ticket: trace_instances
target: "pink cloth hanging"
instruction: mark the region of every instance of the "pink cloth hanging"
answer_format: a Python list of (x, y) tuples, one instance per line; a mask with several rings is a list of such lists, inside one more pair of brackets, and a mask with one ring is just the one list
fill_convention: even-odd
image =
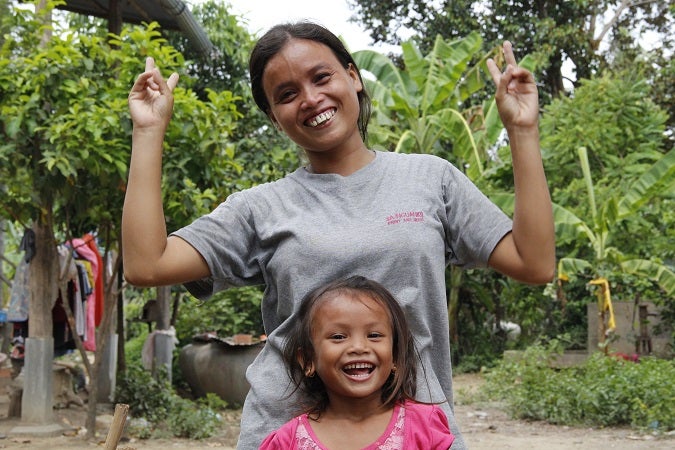
[(96, 300), (95, 305), (95, 325), (99, 326), (101, 322), (103, 314), (104, 298), (103, 267), (104, 269), (103, 261), (93, 235), (89, 234), (85, 234), (83, 237), (88, 247), (94, 252), (97, 262), (95, 289)]
[(97, 257), (97, 253), (92, 250), (84, 239), (76, 238), (71, 240), (74, 249), (80, 257), (85, 259), (91, 264), (94, 277), (94, 282), (92, 292), (87, 296), (86, 315), (86, 327), (85, 338), (83, 344), (86, 351), (96, 351), (95, 332), (96, 328), (97, 288), (98, 290), (97, 281), (100, 277), (101, 272), (101, 268)]

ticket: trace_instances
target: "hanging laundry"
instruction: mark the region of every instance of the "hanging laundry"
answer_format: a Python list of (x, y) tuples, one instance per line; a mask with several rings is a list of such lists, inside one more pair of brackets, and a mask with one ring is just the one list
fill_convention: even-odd
[(94, 288), (96, 297), (95, 308), (95, 325), (99, 326), (102, 319), (104, 302), (104, 278), (103, 274), (104, 266), (102, 258), (96, 243), (95, 238), (92, 234), (84, 234), (83, 239), (94, 254), (97, 260), (97, 265), (98, 273), (95, 278), (95, 284)]
[[(99, 261), (100, 255), (89, 247), (88, 243), (85, 239), (75, 238), (70, 241), (72, 248), (85, 267), (89, 266), (92, 280), (91, 285), (92, 289), (86, 297), (86, 328), (84, 338), (84, 349), (90, 351), (96, 351), (96, 346), (95, 333), (97, 302), (100, 296), (102, 299), (102, 265)], [(101, 289), (96, 289), (96, 286), (100, 279)]]

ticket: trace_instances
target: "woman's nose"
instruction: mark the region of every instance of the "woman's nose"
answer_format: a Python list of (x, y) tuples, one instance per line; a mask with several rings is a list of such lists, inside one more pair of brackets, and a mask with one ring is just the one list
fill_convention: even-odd
[(314, 86), (311, 86), (304, 89), (303, 94), (302, 105), (304, 109), (313, 108), (320, 103), (323, 98), (323, 95), (320, 89)]

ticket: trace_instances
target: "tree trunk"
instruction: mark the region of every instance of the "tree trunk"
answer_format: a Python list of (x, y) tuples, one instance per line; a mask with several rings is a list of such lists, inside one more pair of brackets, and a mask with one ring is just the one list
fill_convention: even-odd
[(58, 259), (55, 238), (53, 233), (51, 211), (49, 211), (43, 219), (34, 222), (33, 227), (35, 234), (35, 257), (31, 260), (29, 271), (31, 299), (29, 307), (29, 337), (44, 338), (53, 338), (53, 326), (51, 312), (58, 295)]
[(51, 422), (53, 418), (52, 397), (53, 326), (51, 312), (58, 295), (58, 257), (52, 225), (52, 212), (51, 203), (42, 207), (43, 215), (34, 221), (32, 230), (35, 234), (35, 253), (30, 262), (29, 269), (29, 287), (31, 299), (29, 305), (28, 325), (29, 329), (24, 360), (24, 388), (22, 402), (22, 422), (42, 424)]
[(152, 367), (153, 375), (158, 378), (160, 368), (165, 367), (167, 371), (168, 379), (171, 382), (172, 368), (172, 363), (174, 346), (173, 341), (174, 337), (168, 333), (162, 333), (162, 331), (166, 331), (170, 329), (171, 314), (172, 310), (171, 305), (171, 286), (163, 286), (157, 288), (157, 299), (159, 314), (156, 325), (156, 333), (154, 339), (154, 355)]
[[(0, 218), (0, 305), (5, 305), (5, 297), (4, 293), (6, 288), (1, 284), (6, 279), (4, 275), (4, 265), (2, 257), (4, 256), (4, 245), (5, 227), (6, 221)], [(1, 188), (0, 192), (2, 192)]]
[[(98, 402), (100, 381), (102, 376), (101, 370), (104, 366), (103, 361), (114, 325), (116, 317), (117, 303), (116, 298), (117, 290), (115, 287), (118, 281), (117, 276), (117, 269), (120, 264), (121, 257), (117, 256), (112, 273), (109, 274), (105, 268), (102, 272), (104, 279), (104, 307), (101, 321), (96, 331), (96, 348), (94, 361), (90, 381), (90, 387), (88, 399), (88, 407), (86, 423), (85, 427), (87, 431), (86, 437), (90, 439), (95, 437), (96, 415), (96, 411)], [(112, 253), (108, 253), (105, 259), (113, 257)]]
[(459, 296), (459, 293), (463, 278), (463, 270), (455, 266), (451, 266), (449, 270), (450, 272), (448, 303), (448, 315), (450, 338), (451, 345), (458, 345), (459, 340), (458, 331)]
[[(117, 271), (117, 321), (117, 335), (121, 345), (118, 345), (117, 366), (117, 370), (118, 374), (122, 374), (126, 372), (126, 359), (124, 346), (125, 338), (124, 306), (123, 283), (123, 268), (121, 263), (119, 268)], [(121, 250), (121, 245), (119, 247)]]

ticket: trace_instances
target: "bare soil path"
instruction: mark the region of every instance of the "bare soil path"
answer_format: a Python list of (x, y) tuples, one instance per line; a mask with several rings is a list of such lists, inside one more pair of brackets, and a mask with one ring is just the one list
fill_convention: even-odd
[[(624, 450), (650, 450), (675, 449), (675, 435), (657, 437), (647, 434), (642, 434), (627, 428), (609, 428), (601, 429), (555, 426), (539, 422), (528, 422), (509, 419), (496, 403), (476, 403), (474, 394), (484, 380), (479, 374), (464, 374), (455, 376), (456, 404), (456, 416), (470, 450), (525, 449), (566, 450), (570, 449), (599, 450), (615, 449)], [(83, 438), (86, 413), (85, 408), (71, 405), (68, 409), (56, 410), (55, 417), (56, 422), (71, 426), (73, 431), (53, 437), (16, 436), (11, 431), (22, 424), (19, 419), (6, 418), (8, 397), (0, 394), (0, 449), (61, 450), (102, 449), (112, 418), (112, 407), (108, 414), (100, 414), (96, 441), (87, 441)], [(213, 449), (232, 450), (236, 444), (239, 410), (226, 414), (221, 433), (215, 437), (198, 441), (176, 439), (122, 440), (117, 450), (170, 450), (174, 449), (209, 450)]]

